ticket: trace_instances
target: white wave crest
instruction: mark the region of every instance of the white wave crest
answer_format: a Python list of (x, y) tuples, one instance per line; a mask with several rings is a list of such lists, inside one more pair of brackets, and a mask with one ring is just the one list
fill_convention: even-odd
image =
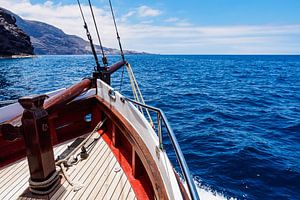
[(235, 198), (231, 197), (226, 197), (222, 194), (218, 193), (214, 191), (210, 188), (202, 185), (199, 179), (194, 179), (194, 180), (199, 197), (202, 200), (236, 200)]
[[(230, 197), (226, 197), (222, 194), (212, 190), (212, 189), (208, 187), (201, 184), (201, 180), (200, 178), (196, 176), (193, 180), (194, 180), (195, 184), (200, 200), (237, 200), (236, 198)], [(182, 177), (180, 173), (178, 173), (186, 189), (187, 189), (187, 187), (186, 183)]]
[[(199, 176), (194, 176), (193, 179), (194, 182), (198, 193), (200, 200), (237, 200), (237, 198), (229, 197), (224, 196), (223, 194), (219, 193), (208, 187), (201, 184), (201, 180)], [(182, 174), (175, 170), (175, 171), (178, 175), (183, 184), (186, 189), (187, 191), (188, 189), (186, 182), (183, 177)]]

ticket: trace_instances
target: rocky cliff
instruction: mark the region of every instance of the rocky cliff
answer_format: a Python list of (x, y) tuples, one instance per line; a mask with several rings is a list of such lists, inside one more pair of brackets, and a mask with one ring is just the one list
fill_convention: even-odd
[[(41, 55), (45, 54), (50, 55), (73, 55), (90, 54), (92, 53), (89, 42), (77, 36), (73, 35), (69, 35), (65, 33), (60, 29), (54, 26), (41, 22), (35, 21), (25, 20), (15, 15), (17, 21), (17, 25), (29, 35), (31, 39), (33, 45), (35, 49), (35, 53)], [(104, 50), (106, 54), (119, 54), (119, 50), (111, 48), (105, 47), (104, 46)], [(126, 50), (125, 49), (124, 53), (129, 54), (145, 54), (139, 52)], [(99, 54), (100, 52), (100, 47), (96, 45), (96, 49)]]
[(16, 18), (4, 9), (0, 8), (0, 56), (4, 56), (23, 55), (21, 56), (28, 55), (33, 55), (33, 47), (31, 43), (30, 38), (25, 32), (16, 25)]
[[(69, 35), (65, 33), (60, 29), (56, 27), (42, 22), (36, 21), (27, 20), (23, 19), (17, 15), (7, 10), (5, 12), (9, 13), (15, 17), (17, 26), (21, 28), (24, 32), (30, 36), (34, 49), (35, 54), (61, 55), (65, 55), (92, 54), (89, 42), (77, 36), (73, 35)], [(105, 54), (119, 54), (119, 50), (111, 48), (104, 47)], [(125, 50), (124, 53), (129, 54), (144, 54), (144, 52), (140, 52)], [(97, 52), (99, 52), (100, 48), (99, 46), (96, 46)]]

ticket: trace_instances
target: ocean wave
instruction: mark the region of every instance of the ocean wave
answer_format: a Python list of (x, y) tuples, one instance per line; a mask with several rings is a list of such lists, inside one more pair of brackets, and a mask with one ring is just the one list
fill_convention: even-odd
[[(197, 179), (198, 190), (201, 199), (243, 199), (298, 199), (300, 192), (300, 165), (299, 160), (300, 106), (300, 56), (184, 56), (149, 55), (145, 56), (132, 56), (126, 57), (132, 66), (147, 104), (161, 108), (165, 112), (184, 153), (192, 174), (199, 176), (201, 180)], [(19, 60), (0, 60), (0, 100), (13, 99), (32, 93), (40, 94), (44, 92), (69, 86), (73, 83), (91, 75), (92, 56), (44, 56), (33, 59)], [(122, 87), (122, 93), (128, 97), (132, 96), (128, 77), (124, 76), (124, 83)], [(113, 75), (112, 84), (118, 90), (121, 81), (115, 81), (121, 76), (122, 70)], [(171, 149), (171, 144), (168, 138), (163, 139), (166, 149)], [(110, 56), (110, 62), (118, 61), (118, 57)], [(169, 158), (175, 162), (176, 156), (171, 153)]]
[(194, 177), (194, 182), (196, 186), (197, 191), (200, 199), (207, 200), (236, 200), (236, 198), (231, 197), (227, 197), (223, 194), (215, 191), (209, 187), (201, 184), (201, 180), (198, 176)]
[(285, 131), (292, 132), (295, 132), (300, 133), (300, 123), (295, 124), (290, 126), (288, 126), (282, 129)]

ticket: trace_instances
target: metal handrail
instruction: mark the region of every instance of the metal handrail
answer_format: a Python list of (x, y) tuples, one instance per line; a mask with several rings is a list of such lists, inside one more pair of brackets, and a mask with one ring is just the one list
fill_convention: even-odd
[(187, 183), (188, 189), (192, 200), (199, 200), (199, 198), (195, 185), (191, 176), (190, 173), (189, 169), (184, 157), (175, 135), (164, 113), (161, 109), (141, 103), (131, 99), (125, 97), (125, 100), (137, 105), (156, 112), (157, 113), (158, 123), (158, 130), (159, 144), (159, 148), (162, 149), (163, 147), (162, 139), (161, 124), (160, 120), (162, 120), (164, 123), (168, 133), (168, 135), (171, 141), (176, 154), (176, 157), (179, 164), (184, 177)]

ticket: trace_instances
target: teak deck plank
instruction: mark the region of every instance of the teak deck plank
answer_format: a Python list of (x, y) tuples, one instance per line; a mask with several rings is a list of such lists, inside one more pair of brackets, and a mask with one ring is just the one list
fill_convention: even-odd
[[(97, 145), (90, 154), (89, 158), (86, 160), (81, 162), (76, 167), (71, 167), (67, 172), (71, 181), (75, 181), (73, 180), (78, 176), (80, 176), (80, 171), (83, 173), (83, 172), (87, 170), (88, 166), (92, 163), (93, 159), (89, 159), (92, 158), (93, 158), (97, 156), (100, 151), (101, 153), (103, 146), (104, 148), (104, 142), (101, 141), (101, 143), (100, 142), (96, 143), (99, 144)], [(66, 198), (70, 192), (71, 192), (72, 188), (67, 181), (63, 180), (62, 182), (62, 186), (64, 187), (60, 187), (58, 191), (53, 195), (51, 199), (64, 198)], [(101, 145), (99, 149), (99, 147), (98, 145), (101, 144), (102, 146)], [(77, 170), (80, 168), (81, 170)]]
[[(70, 192), (72, 188), (69, 184), (64, 178), (61, 182), (62, 186), (63, 187), (60, 187), (58, 191), (56, 191), (54, 195), (53, 195), (51, 199), (56, 199), (60, 197), (61, 199), (63, 195), (65, 198), (68, 194), (68, 192)], [(69, 175), (70, 180), (74, 181), (74, 176), (75, 178), (78, 172), (76, 174), (75, 172), (76, 168), (72, 167), (74, 168), (70, 168), (67, 172)], [(89, 155), (92, 156), (97, 152), (95, 151), (93, 152), (91, 152), (93, 153)], [(81, 167), (83, 166), (79, 166), (77, 167)], [(100, 147), (99, 150), (101, 150)], [(84, 171), (84, 168), (83, 169)]]
[[(83, 193), (84, 193), (87, 188), (92, 188), (92, 185), (90, 185), (90, 182), (87, 182), (86, 179), (91, 179), (95, 177), (93, 173), (91, 173), (91, 170), (93, 170), (95, 166), (95, 171), (99, 171), (98, 170), (102, 163), (105, 167), (109, 164), (106, 162), (105, 162), (98, 164), (100, 162), (95, 162), (94, 164), (92, 158), (89, 163), (88, 161), (85, 165), (86, 168), (81, 168), (78, 174), (72, 179), (84, 185), (84, 188), (83, 188), (77, 192), (72, 192), (70, 189), (68, 194), (64, 195), (64, 199), (72, 199), (75, 195), (79, 196)], [(109, 155), (109, 152), (105, 147), (103, 152), (102, 150), (97, 156), (106, 157)], [(85, 174), (89, 174), (89, 176), (82, 176)], [(101, 154), (102, 152), (102, 156)]]
[[(108, 155), (103, 156), (108, 158), (105, 159), (106, 162), (102, 165), (102, 163), (99, 163), (99, 166), (101, 168), (95, 168), (91, 174), (91, 175), (87, 177), (89, 178), (85, 180), (84, 185), (89, 185), (89, 187), (85, 187), (85, 189), (77, 192), (77, 194), (73, 193), (72, 197), (73, 196), (75, 196), (74, 199), (79, 199), (85, 194), (89, 194), (94, 189), (94, 185), (92, 185), (92, 181), (99, 176), (96, 175), (100, 174), (102, 173), (97, 173), (98, 171), (101, 172), (102, 169), (108, 167), (108, 164), (112, 161), (112, 157), (110, 153), (109, 155), (109, 151), (104, 152)], [(97, 166), (98, 164), (98, 163), (96, 164)]]
[[(28, 187), (29, 171), (28, 165), (26, 159), (22, 159), (21, 161), (17, 161), (15, 165), (12, 165), (7, 168), (2, 168), (1, 170), (1, 174), (6, 174), (2, 177), (5, 181), (0, 180), (0, 199), (15, 199), (19, 196), (17, 195), (21, 193)], [(62, 145), (54, 149), (54, 151), (55, 155), (56, 155), (60, 154), (63, 149), (64, 149), (65, 145)], [(14, 183), (16, 182), (18, 183), (17, 187), (16, 184), (12, 184), (10, 183)]]
[(97, 195), (95, 199), (106, 199), (105, 196), (110, 188), (113, 188), (113, 182), (117, 183), (118, 182), (120, 178), (118, 178), (118, 175), (122, 173), (118, 173), (114, 172), (114, 167), (115, 169), (118, 165), (117, 161), (114, 166), (110, 172), (107, 173), (109, 174), (103, 174), (108, 176), (107, 177), (104, 186), (103, 184), (101, 189), (97, 194)]
[[(102, 171), (102, 175), (101, 178), (95, 181), (96, 184), (95, 184), (91, 193), (87, 194), (87, 196), (83, 196), (83, 198), (96, 199), (97, 193), (98, 195), (99, 190), (101, 190), (104, 184), (107, 184), (107, 179), (109, 172), (106, 171), (109, 171), (107, 170), (112, 171), (114, 166), (115, 166), (116, 162), (116, 160), (112, 160), (109, 164), (107, 168), (103, 173)], [(98, 185), (97, 186), (98, 180), (100, 184)], [(95, 188), (98, 187), (100, 188)]]
[[(123, 178), (123, 174), (118, 172), (112, 172), (117, 174), (115, 175), (116, 177), (115, 179), (107, 190), (105, 195), (104, 195), (103, 199), (111, 199), (111, 197), (115, 191), (119, 191), (118, 190), (117, 186), (122, 179)], [(114, 181), (117, 179), (119, 181)]]
[(125, 199), (126, 195), (125, 197), (124, 194), (129, 192), (130, 186), (130, 185), (128, 181), (126, 176), (124, 175), (123, 174), (122, 178), (116, 187), (116, 191), (117, 190), (122, 192), (116, 193), (118, 192), (113, 192), (113, 196), (112, 194), (111, 199)]
[[(69, 178), (72, 182), (83, 186), (80, 190), (74, 191), (72, 186), (63, 177), (61, 180), (61, 185), (50, 195), (51, 199), (130, 199), (136, 199), (135, 195), (126, 175), (122, 169), (108, 146), (101, 137), (90, 152), (88, 158), (69, 168), (67, 171)], [(27, 159), (22, 159), (7, 167), (0, 169), (0, 199), (4, 200), (9, 199), (36, 200), (36, 198), (20, 196), (28, 189), (29, 170), (27, 162)], [(74, 140), (68, 142), (55, 147), (54, 150), (55, 158), (63, 152)]]
[(129, 200), (134, 200), (135, 199), (135, 195), (132, 188), (130, 188), (130, 190), (126, 199)]

